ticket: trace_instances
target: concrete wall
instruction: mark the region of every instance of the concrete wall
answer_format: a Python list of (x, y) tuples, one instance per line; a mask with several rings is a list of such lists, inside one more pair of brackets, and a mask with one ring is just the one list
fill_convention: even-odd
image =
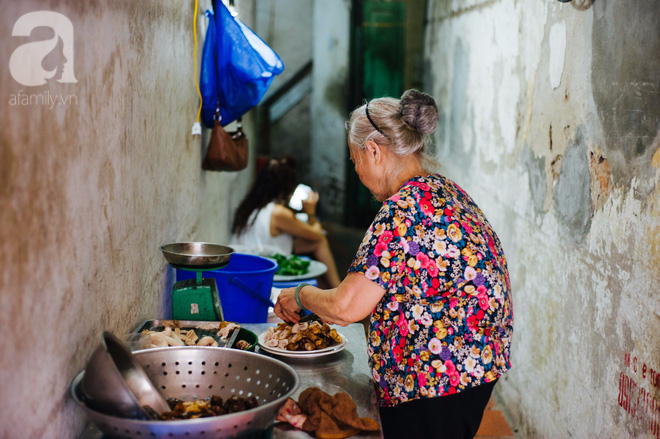
[(265, 99), (290, 79), (302, 67), (312, 59), (312, 42), (314, 29), (311, 23), (313, 7), (313, 3), (308, 0), (249, 0), (254, 2), (256, 18), (254, 31), (277, 52), (284, 62), (285, 70), (274, 79), (271, 87), (266, 94)]
[(327, 220), (341, 221), (343, 212), (345, 192), (344, 188), (345, 166), (347, 151), (344, 123), (347, 117), (346, 110), (347, 90), (349, 69), (350, 17), (350, 2), (339, 0), (326, 1), (322, 0), (315, 0), (313, 15), (314, 30), (313, 51), (314, 70), (313, 75), (313, 90), (311, 100), (313, 175), (319, 180), (315, 188), (322, 195), (322, 213)]
[[(284, 71), (275, 78), (264, 100), (266, 100), (283, 86), (307, 64), (312, 60), (312, 51), (314, 27), (312, 23), (313, 2), (306, 0), (254, 0), (256, 7), (256, 25), (254, 30), (274, 49), (283, 60), (285, 67)], [(282, 115), (277, 114), (277, 120), (273, 120), (269, 130), (269, 147), (267, 152), (263, 145), (259, 145), (260, 150), (270, 156), (291, 155), (297, 159), (299, 180), (307, 184), (315, 184), (312, 169), (311, 125), (310, 114), (310, 79), (303, 82), (298, 82), (296, 87), (277, 104), (289, 110)]]
[[(48, 1), (28, 0), (4, 3), (0, 26), (0, 163), (0, 324), (5, 334), (0, 356), (0, 398), (4, 403), (0, 416), (0, 438), (75, 438), (84, 426), (85, 418), (67, 394), (70, 382), (83, 368), (104, 329), (125, 335), (143, 320), (167, 316), (173, 276), (158, 247), (170, 241), (195, 240), (226, 243), (231, 214), (244, 193), (253, 167), (240, 173), (203, 172), (200, 166), (204, 150), (200, 138), (190, 136), (198, 105), (194, 82), (193, 45), (193, 3), (179, 0)], [(73, 26), (73, 51), (67, 49), (68, 39), (41, 64), (46, 71), (70, 58), (77, 83), (62, 83), (51, 80), (40, 86), (25, 86), (13, 79), (8, 68), (13, 51), (26, 42), (53, 39), (53, 32), (41, 27), (29, 37), (11, 37), (14, 24), (23, 14), (41, 10), (55, 11), (68, 17)], [(62, 101), (52, 107), (36, 96), (49, 95)], [(39, 62), (21, 61), (38, 69)]]
[(660, 295), (657, 290), (660, 279), (660, 139), (658, 135), (660, 111), (660, 37), (658, 27), (660, 4), (653, 0), (630, 2), (575, 0), (569, 4), (556, 1), (470, 0), (430, 1), (426, 41), (425, 89), (436, 97), (441, 111), (440, 126), (434, 138), (446, 173), (473, 195), (501, 237), (510, 266), (514, 301), (515, 329), (511, 370), (496, 389), (520, 438), (617, 438), (660, 437)]

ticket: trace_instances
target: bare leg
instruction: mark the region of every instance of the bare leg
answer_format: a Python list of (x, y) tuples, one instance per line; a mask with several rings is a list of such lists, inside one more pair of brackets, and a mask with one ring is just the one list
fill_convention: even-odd
[(327, 270), (322, 279), (323, 285), (319, 284), (319, 287), (324, 288), (336, 288), (341, 281), (338, 274), (335, 261), (328, 242), (325, 237), (319, 241), (312, 241), (296, 238), (294, 241), (294, 253), (312, 253), (314, 259), (326, 265)]

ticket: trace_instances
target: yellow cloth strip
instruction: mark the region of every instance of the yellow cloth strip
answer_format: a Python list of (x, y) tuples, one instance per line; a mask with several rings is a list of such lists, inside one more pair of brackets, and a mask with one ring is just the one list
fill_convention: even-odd
[(199, 0), (195, 0), (194, 17), (193, 23), (194, 43), (194, 54), (195, 76), (195, 82), (197, 91), (199, 98), (199, 107), (197, 115), (196, 122), (199, 122), (201, 113), (202, 105), (202, 97), (200, 89), (198, 80), (197, 67), (197, 31), (196, 33), (197, 25), (198, 1)]

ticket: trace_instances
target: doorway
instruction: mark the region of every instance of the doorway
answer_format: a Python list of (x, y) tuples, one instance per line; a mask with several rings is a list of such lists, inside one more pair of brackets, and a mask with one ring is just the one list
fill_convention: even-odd
[[(369, 100), (383, 96), (398, 97), (408, 88), (421, 88), (423, 73), (422, 63), (423, 55), (425, 0), (388, 1), (368, 0), (354, 0), (351, 16), (351, 45), (348, 106), (350, 111)], [(373, 219), (381, 205), (361, 183), (349, 158), (346, 160), (346, 189), (345, 224), (350, 226), (367, 227)]]

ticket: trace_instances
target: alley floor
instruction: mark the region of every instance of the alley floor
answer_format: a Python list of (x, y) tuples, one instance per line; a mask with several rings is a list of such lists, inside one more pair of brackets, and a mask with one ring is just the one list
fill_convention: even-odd
[(509, 438), (513, 439), (515, 436), (504, 415), (501, 409), (499, 408), (495, 398), (492, 396), (487, 406), (479, 429), (474, 439), (502, 439)]

